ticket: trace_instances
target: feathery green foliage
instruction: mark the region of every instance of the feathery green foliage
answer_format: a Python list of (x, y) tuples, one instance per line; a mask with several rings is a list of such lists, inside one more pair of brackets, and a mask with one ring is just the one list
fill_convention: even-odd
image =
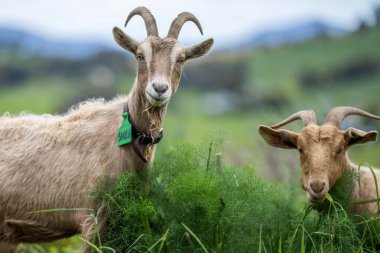
[[(205, 247), (210, 252), (248, 252), (259, 248), (260, 243), (269, 251), (277, 249), (281, 237), (285, 238), (289, 230), (297, 221), (296, 211), (292, 202), (289, 190), (283, 185), (263, 181), (250, 166), (242, 167), (218, 166), (214, 155), (220, 151), (220, 141), (214, 141), (205, 148), (182, 143), (170, 148), (163, 159), (157, 162), (148, 177), (127, 173), (120, 178), (114, 188), (106, 196), (106, 201), (109, 206), (109, 222), (104, 244), (113, 248), (118, 252), (134, 252), (151, 248), (166, 233), (166, 239), (161, 250), (165, 252), (204, 252)], [(157, 252), (158, 246), (151, 251)], [(258, 239), (262, 233), (262, 242)]]
[[(350, 211), (352, 204), (351, 194), (355, 183), (359, 180), (359, 176), (356, 172), (347, 171), (343, 175), (336, 183), (334, 187), (327, 196), (325, 201), (321, 204), (311, 204), (304, 209), (304, 219), (300, 222), (299, 231), (296, 231), (293, 240), (294, 244), (290, 247), (289, 252), (299, 252), (301, 247), (305, 246), (308, 252), (376, 252), (376, 247), (380, 242), (380, 227), (378, 223), (378, 218), (353, 215)], [(301, 246), (301, 237), (304, 232), (308, 235)]]
[(324, 202), (320, 204), (312, 204), (306, 207), (304, 212), (307, 216), (302, 226), (302, 232), (308, 235), (304, 241), (306, 247), (308, 251), (321, 252), (353, 252), (360, 244), (359, 234), (354, 221), (347, 213), (349, 209), (351, 201), (351, 195), (357, 175), (353, 172), (347, 171), (337, 182), (326, 198)]
[(118, 252), (260, 252), (350, 252), (364, 250), (369, 252), (374, 251), (376, 246), (380, 241), (378, 235), (380, 231), (376, 219), (358, 218), (348, 214), (351, 201), (350, 197), (356, 177), (354, 173), (345, 173), (321, 205), (311, 204), (300, 210), (304, 203), (300, 203), (293, 186), (282, 183), (269, 182), (262, 179), (256, 174), (254, 169), (248, 166), (237, 167), (217, 164), (216, 155), (220, 150), (220, 141), (214, 141), (209, 145), (199, 147), (184, 143), (169, 148), (163, 159), (157, 162), (153, 168), (139, 173), (125, 173), (112, 188), (107, 184), (105, 201), (108, 205), (109, 218), (106, 236), (103, 240), (103, 245), (113, 248)]

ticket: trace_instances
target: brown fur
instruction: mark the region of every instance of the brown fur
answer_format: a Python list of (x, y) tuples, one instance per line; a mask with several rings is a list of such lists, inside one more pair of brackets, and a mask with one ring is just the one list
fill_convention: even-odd
[[(21, 115), (17, 117), (4, 116), (0, 118), (0, 252), (15, 252), (18, 243), (27, 242), (46, 242), (80, 233), (84, 239), (91, 241), (94, 233), (94, 225), (91, 214), (97, 214), (100, 231), (104, 227), (106, 216), (104, 206), (95, 211), (67, 211), (39, 213), (33, 211), (60, 208), (84, 208), (95, 209), (95, 204), (88, 195), (103, 177), (117, 178), (124, 170), (136, 171), (145, 166), (129, 144), (118, 148), (117, 141), (118, 129), (122, 121), (123, 105), (128, 102), (130, 114), (137, 126), (146, 133), (157, 135), (167, 108), (167, 101), (160, 106), (152, 106), (147, 99), (146, 89), (149, 84), (155, 82), (157, 77), (168, 80), (171, 91), (170, 97), (177, 89), (184, 61), (178, 61), (179, 57), (184, 57), (187, 49), (180, 46), (175, 39), (149, 36), (144, 42), (138, 43), (115, 27), (114, 32), (115, 40), (124, 48), (136, 55), (138, 63), (136, 80), (129, 95), (116, 98), (109, 102), (98, 100), (87, 101), (72, 109), (64, 116), (41, 115)], [(148, 154), (149, 163), (153, 162), (155, 146), (146, 152), (144, 145), (142, 151)], [(145, 54), (150, 50), (152, 54), (143, 56), (151, 59), (150, 64), (144, 59), (138, 59), (137, 54)], [(212, 47), (212, 40), (209, 40), (208, 47), (200, 52), (197, 57), (206, 53)], [(90, 248), (84, 243), (84, 251), (89, 252)]]
[[(353, 128), (343, 131), (333, 124), (326, 123), (320, 126), (313, 124), (307, 125), (298, 133), (283, 129), (278, 130), (265, 126), (260, 126), (259, 129), (260, 134), (269, 145), (282, 148), (297, 149), (300, 155), (300, 161), (302, 169), (301, 180), (301, 185), (306, 192), (310, 201), (315, 202), (323, 201), (327, 192), (333, 187), (336, 182), (342, 175), (345, 170), (352, 170), (358, 172), (360, 176), (360, 184), (356, 181), (352, 197), (355, 200), (365, 200), (377, 198), (374, 181), (371, 171), (366, 167), (361, 167), (359, 171), (358, 166), (350, 162), (347, 152), (347, 149), (352, 145), (375, 140), (374, 135), (375, 132), (365, 132)], [(367, 204), (354, 207), (353, 211), (357, 213), (374, 213), (376, 204)], [(375, 170), (376, 177), (380, 180), (380, 170)]]

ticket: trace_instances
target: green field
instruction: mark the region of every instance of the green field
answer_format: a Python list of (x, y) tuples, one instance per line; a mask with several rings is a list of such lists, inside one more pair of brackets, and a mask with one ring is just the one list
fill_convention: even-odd
[[(241, 83), (237, 83), (234, 91), (244, 103), (218, 114), (207, 114), (204, 109), (204, 93), (216, 90), (204, 90), (188, 85), (181, 86), (170, 104), (164, 124), (165, 137), (158, 147), (156, 156), (159, 161), (164, 156), (164, 152), (179, 141), (185, 141), (195, 144), (201, 144), (214, 136), (224, 136), (224, 142), (222, 150), (223, 161), (227, 164), (252, 167), (263, 177), (283, 182), (298, 182), (299, 168), (298, 155), (295, 151), (275, 150), (267, 146), (258, 134), (257, 127), (261, 124), (272, 125), (296, 110), (315, 109), (320, 124), (332, 106), (347, 105), (364, 109), (376, 114), (380, 115), (380, 46), (380, 28), (375, 28), (336, 38), (319, 38), (312, 41), (269, 49), (258, 49), (242, 53), (230, 54), (219, 53), (211, 55), (202, 63), (205, 68), (210, 64), (221, 64), (225, 62), (242, 65), (244, 69)], [(110, 87), (95, 87), (86, 76), (68, 76), (64, 74), (40, 75), (36, 74), (13, 85), (0, 86), (0, 115), (7, 112), (17, 114), (23, 111), (39, 114), (48, 113), (64, 113), (70, 106), (87, 98), (103, 96), (109, 98), (119, 93), (128, 93), (134, 77), (130, 69), (126, 74), (117, 74)], [(380, 167), (380, 142), (354, 147), (350, 153), (353, 161), (359, 163), (365, 162)], [(32, 247), (32, 252), (79, 252), (80, 244), (78, 237), (62, 241), (64, 242)], [(0, 55), (0, 66), (10, 66), (21, 69), (26, 68), (33, 73), (46, 64), (43, 59), (26, 60), (25, 68), (23, 58), (11, 58)], [(380, 130), (380, 122), (364, 120), (357, 117), (353, 117), (346, 121), (358, 128), (364, 127), (368, 130)], [(289, 129), (300, 131), (301, 123), (293, 123)], [(270, 157), (274, 157), (270, 168), (267, 161)], [(297, 194), (303, 194), (297, 183)], [(316, 83), (312, 86), (306, 80), (311, 80)], [(210, 75), (218, 75), (210, 71)]]

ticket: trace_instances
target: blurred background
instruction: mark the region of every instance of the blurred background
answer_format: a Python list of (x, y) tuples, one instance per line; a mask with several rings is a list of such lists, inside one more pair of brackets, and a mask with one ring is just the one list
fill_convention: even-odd
[[(125, 19), (132, 9), (141, 5), (147, 6), (156, 18), (161, 36), (165, 36), (172, 20), (182, 11), (190, 11), (198, 17), (204, 29), (204, 36), (200, 35), (193, 23), (185, 23), (179, 38), (181, 44), (189, 46), (211, 37), (216, 40), (211, 54), (186, 64), (178, 91), (170, 103), (167, 116), (164, 123), (165, 137), (159, 146), (157, 157), (162, 156), (165, 149), (179, 140), (203, 143), (213, 136), (224, 136), (223, 160), (235, 164), (250, 164), (267, 178), (278, 180), (298, 180), (300, 168), (296, 151), (280, 150), (268, 147), (261, 139), (257, 130), (259, 124), (272, 125), (297, 110), (312, 109), (316, 111), (320, 124), (333, 106), (348, 105), (361, 108), (375, 114), (380, 115), (380, 0), (340, 1), (300, 1), (296, 0), (276, 1), (239, 0), (235, 1), (214, 0), (172, 1), (168, 0), (152, 1), (132, 0), (90, 1), (2, 0), (0, 12), (0, 114), (9, 113), (16, 115), (21, 112), (63, 114), (72, 106), (88, 98), (101, 97), (109, 99), (119, 94), (129, 93), (135, 77), (135, 60), (113, 42), (111, 31), (114, 26), (123, 27)], [(351, 148), (350, 154), (354, 162), (366, 162), (380, 167), (380, 142)], [(380, 130), (380, 122), (357, 117), (348, 117), (342, 128), (351, 126), (365, 130)], [(143, 40), (146, 34), (144, 23), (140, 17), (135, 17), (123, 31), (138, 40)], [(299, 131), (302, 126), (301, 122), (289, 124), (288, 129)]]

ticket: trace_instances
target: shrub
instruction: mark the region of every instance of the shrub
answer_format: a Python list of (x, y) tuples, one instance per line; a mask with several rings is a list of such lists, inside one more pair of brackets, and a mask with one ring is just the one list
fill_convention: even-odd
[[(379, 231), (377, 222), (366, 218), (357, 219), (347, 214), (354, 178), (349, 172), (339, 180), (323, 205), (308, 205), (301, 211), (306, 202), (300, 201), (298, 188), (289, 184), (264, 181), (250, 166), (237, 167), (220, 164), (216, 161), (216, 155), (220, 150), (219, 141), (213, 141), (209, 146), (200, 147), (182, 143), (170, 148), (151, 170), (145, 170), (138, 173), (125, 173), (111, 188), (108, 184), (99, 191), (105, 191), (104, 199), (108, 205), (109, 216), (107, 229), (103, 244), (120, 252), (261, 252), (344, 252), (363, 250), (373, 250), (380, 241), (378, 237)], [(307, 199), (302, 195), (302, 199)]]

